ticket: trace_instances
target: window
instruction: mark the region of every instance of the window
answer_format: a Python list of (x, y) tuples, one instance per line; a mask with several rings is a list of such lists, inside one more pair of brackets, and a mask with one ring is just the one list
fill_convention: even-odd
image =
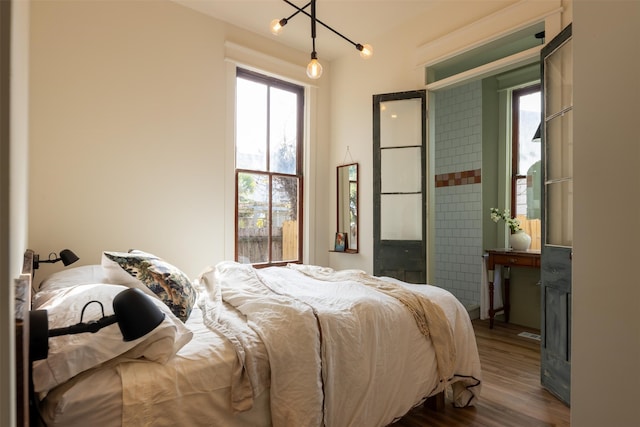
[(302, 217), (301, 212), (303, 188), (302, 165), (302, 147), (304, 92), (303, 87), (238, 68), (236, 79), (236, 141), (235, 148), (236, 208), (235, 240), (236, 260), (242, 263), (270, 265), (302, 261)]
[(512, 215), (519, 219), (522, 229), (532, 237), (531, 249), (540, 249), (541, 238), (540, 224), (541, 210), (541, 147), (540, 138), (537, 134), (541, 121), (541, 99), (540, 84), (512, 91), (512, 152), (511, 209)]

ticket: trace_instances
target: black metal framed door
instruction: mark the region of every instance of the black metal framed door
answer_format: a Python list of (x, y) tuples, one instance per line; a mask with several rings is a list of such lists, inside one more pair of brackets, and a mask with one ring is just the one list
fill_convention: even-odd
[(568, 26), (542, 49), (541, 55), (543, 84), (543, 123), (542, 144), (543, 181), (542, 192), (543, 210), (541, 260), (541, 382), (544, 387), (568, 405), (570, 401), (571, 367), (571, 316), (573, 220), (573, 171), (572, 167), (573, 139), (573, 79), (571, 26)]
[(427, 209), (426, 196), (426, 90), (373, 95), (374, 183), (374, 274), (392, 277), (411, 283), (426, 283), (427, 276), (426, 249), (427, 245), (426, 224)]

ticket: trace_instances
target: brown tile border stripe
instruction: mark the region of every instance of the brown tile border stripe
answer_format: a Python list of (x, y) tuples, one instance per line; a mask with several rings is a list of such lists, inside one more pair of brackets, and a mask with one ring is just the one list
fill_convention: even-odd
[(477, 169), (475, 170), (470, 170), (466, 171), (456, 172), (441, 174), (436, 175), (435, 180), (435, 184), (436, 188), (439, 187), (455, 186), (460, 185), (475, 184), (481, 182), (481, 169)]

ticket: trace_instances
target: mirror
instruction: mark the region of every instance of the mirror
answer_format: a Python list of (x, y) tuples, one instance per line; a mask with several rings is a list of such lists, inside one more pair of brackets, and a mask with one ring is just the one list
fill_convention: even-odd
[(347, 239), (346, 238), (345, 252), (349, 252), (354, 253), (358, 252), (358, 163), (343, 165), (337, 167), (337, 232), (346, 233)]

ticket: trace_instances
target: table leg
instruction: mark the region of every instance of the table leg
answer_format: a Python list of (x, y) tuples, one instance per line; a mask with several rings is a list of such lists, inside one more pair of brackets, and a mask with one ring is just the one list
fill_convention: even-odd
[(505, 279), (503, 280), (504, 288), (504, 298), (503, 305), (504, 309), (505, 321), (507, 323), (509, 322), (510, 314), (510, 267), (504, 267), (504, 273)]
[(494, 275), (493, 269), (488, 271), (489, 277), (488, 283), (489, 293), (489, 311), (490, 329), (493, 329), (495, 312), (494, 309), (494, 285), (493, 281)]

